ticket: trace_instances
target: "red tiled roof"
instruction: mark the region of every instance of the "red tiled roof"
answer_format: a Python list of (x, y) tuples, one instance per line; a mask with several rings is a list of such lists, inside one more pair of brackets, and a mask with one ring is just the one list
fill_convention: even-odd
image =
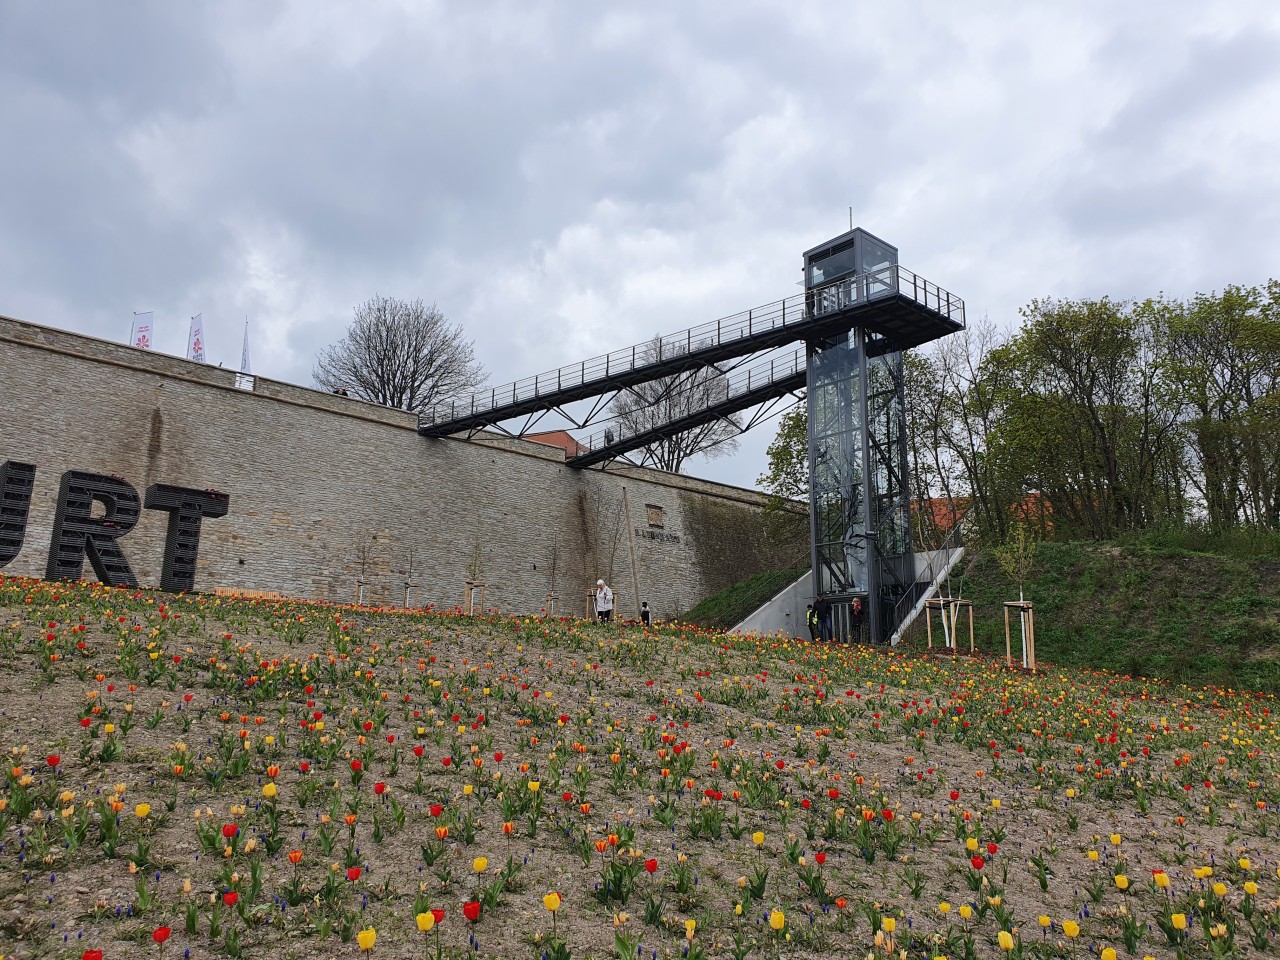
[(561, 430), (530, 434), (525, 434), (522, 439), (545, 445), (558, 447), (564, 451), (568, 459), (588, 452), (588, 448), (579, 442), (566, 431)]

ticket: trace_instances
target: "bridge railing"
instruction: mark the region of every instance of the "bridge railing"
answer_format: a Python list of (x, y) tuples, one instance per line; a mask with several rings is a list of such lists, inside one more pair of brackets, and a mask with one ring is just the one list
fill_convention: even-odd
[(680, 390), (680, 383), (672, 388), (668, 408), (677, 411), (675, 418), (647, 416), (641, 411), (640, 422), (629, 425), (618, 421), (579, 440), (578, 456), (624, 443), (643, 433), (647, 433), (673, 419), (688, 417), (736, 399), (745, 397), (804, 372), (806, 367), (805, 349), (800, 348), (751, 366), (730, 371), (712, 379), (703, 369), (692, 375), (689, 385)]
[[(834, 282), (830, 284), (649, 341), (457, 399), (447, 400), (424, 409), (419, 416), (419, 428), (445, 423), (593, 385), (604, 388), (619, 375), (670, 365), (672, 359), (688, 354), (714, 350), (737, 341), (749, 341), (780, 329), (801, 328), (814, 319), (859, 303), (899, 293), (963, 326), (964, 322), (964, 301), (903, 267), (894, 265)], [(814, 308), (807, 307), (810, 296)]]

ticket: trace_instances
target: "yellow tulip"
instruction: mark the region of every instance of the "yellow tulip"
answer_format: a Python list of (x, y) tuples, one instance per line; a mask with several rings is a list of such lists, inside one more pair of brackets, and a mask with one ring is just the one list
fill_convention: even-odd
[(950, 903), (945, 901), (938, 904), (938, 908), (939, 912), (945, 914), (951, 911), (951, 907)]
[(685, 933), (687, 941), (692, 942), (696, 929), (696, 920), (692, 919), (685, 920)]
[(487, 869), (488, 863), (487, 858), (483, 857), (478, 857), (473, 860), (473, 871), (477, 873), (484, 873)]
[(1114, 845), (1119, 846), (1122, 841), (1121, 834), (1110, 834), (1110, 842)]
[(1167, 889), (1170, 884), (1169, 876), (1162, 870), (1153, 873), (1153, 880), (1157, 887), (1161, 889)]
[(1225, 896), (1227, 892), (1227, 888), (1225, 884), (1219, 881), (1214, 883), (1212, 889), (1215, 894), (1220, 897)]
[(1243, 885), (1244, 892), (1249, 895), (1252, 896), (1257, 894), (1259, 889), (1256, 883), (1250, 880), (1245, 882)]
[(896, 922), (895, 918), (889, 917), (884, 917), (882, 920), (882, 928), (886, 934), (891, 934), (895, 932), (896, 928)]
[(972, 908), (967, 904), (962, 904), (959, 909), (960, 916), (966, 921), (972, 918), (973, 914)]
[(1046, 915), (1042, 915), (1038, 917), (1038, 924), (1043, 928), (1049, 928), (1052, 924), (1052, 919)]
[(991, 805), (993, 809), (998, 810), (1001, 808), (1001, 802), (999, 798), (991, 800)]
[(1174, 913), (1171, 917), (1171, 921), (1172, 925), (1176, 930), (1183, 931), (1187, 930), (1187, 918), (1185, 914), (1179, 913)]
[(419, 931), (426, 933), (432, 929), (435, 923), (433, 914), (429, 911), (418, 914), (415, 918)]
[(966, 847), (968, 851), (973, 852), (978, 849), (978, 840), (974, 837), (970, 837), (966, 839)]
[(556, 892), (552, 892), (544, 895), (543, 900), (544, 907), (550, 912), (554, 913), (560, 909), (562, 901), (561, 896)]
[(1114, 883), (1119, 890), (1124, 891), (1128, 889), (1129, 885), (1129, 880), (1127, 876), (1123, 874), (1118, 874), (1114, 876)]
[(1107, 947), (1101, 951), (1100, 960), (1117, 960), (1117, 954), (1115, 948)]
[(465, 784), (463, 788), (463, 793), (468, 796), (473, 794), (473, 785), (469, 784)]
[(357, 932), (357, 940), (361, 950), (366, 952), (371, 951), (376, 941), (376, 930), (371, 927)]
[(139, 819), (146, 819), (149, 815), (151, 811), (151, 806), (147, 803), (138, 803), (135, 808), (135, 816)]
[(998, 942), (1001, 949), (1007, 952), (1014, 950), (1014, 939), (1012, 935), (1009, 931), (1001, 930), (998, 933)]
[(1069, 939), (1073, 939), (1079, 935), (1080, 931), (1079, 924), (1073, 920), (1065, 920), (1062, 925), (1064, 935)]
[(1247, 870), (1251, 869), (1251, 863), (1250, 859), (1246, 857), (1243, 857), (1238, 860), (1238, 864), (1242, 870)]
[(540, 781), (534, 780), (528, 781), (528, 789), (531, 793), (535, 793), (539, 792), (540, 788)]
[(765, 834), (761, 831), (757, 831), (752, 834), (752, 841), (757, 846), (761, 846), (765, 840)]
[(1099, 856), (1097, 851), (1092, 849), (1087, 852), (1087, 856), (1089, 860), (1093, 861), (1097, 861)]
[(270, 800), (276, 798), (278, 792), (276, 784), (273, 782), (269, 782), (263, 786), (262, 793), (265, 798)]
[(785, 916), (782, 910), (774, 908), (769, 915), (769, 925), (775, 931), (781, 931), (785, 925)]

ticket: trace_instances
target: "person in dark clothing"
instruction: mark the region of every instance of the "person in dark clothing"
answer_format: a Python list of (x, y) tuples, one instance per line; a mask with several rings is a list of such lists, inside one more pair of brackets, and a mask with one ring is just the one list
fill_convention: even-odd
[(824, 595), (819, 595), (814, 601), (814, 611), (817, 617), (819, 626), (819, 638), (825, 641), (830, 641), (833, 637), (831, 614), (831, 605)]
[(646, 627), (651, 626), (651, 612), (647, 603), (647, 601), (642, 601), (642, 604), (640, 612), (640, 617), (642, 624)]
[(806, 605), (806, 623), (810, 636), (812, 642), (818, 640), (818, 634), (820, 627), (820, 622), (817, 614), (812, 605)]
[(862, 632), (864, 612), (863, 604), (860, 598), (856, 598), (851, 602), (850, 613), (850, 627), (852, 638), (855, 642), (862, 642)]

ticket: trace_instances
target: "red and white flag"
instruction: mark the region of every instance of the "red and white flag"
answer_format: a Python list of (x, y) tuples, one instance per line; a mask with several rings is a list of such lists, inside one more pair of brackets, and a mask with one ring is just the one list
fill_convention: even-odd
[(189, 339), (187, 358), (199, 362), (206, 362), (205, 348), (202, 325), (202, 314), (198, 314), (190, 320)]
[(153, 317), (152, 312), (148, 312), (136, 314), (131, 341), (131, 345), (136, 348), (147, 350), (152, 349), (152, 327)]

